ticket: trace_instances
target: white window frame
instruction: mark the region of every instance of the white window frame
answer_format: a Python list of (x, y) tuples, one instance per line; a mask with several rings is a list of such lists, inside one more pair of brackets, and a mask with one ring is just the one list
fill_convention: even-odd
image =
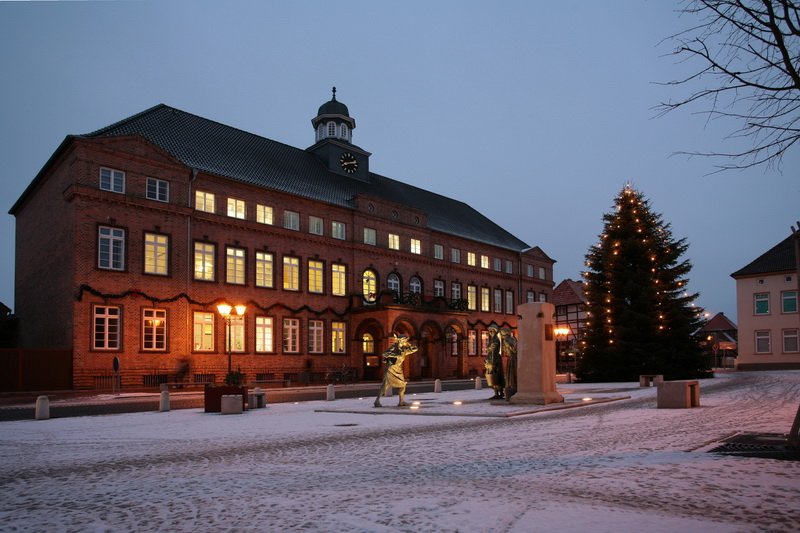
[(476, 266), (477, 264), (476, 254), (473, 252), (467, 252), (467, 265), (470, 266)]
[[(245, 352), (245, 316), (239, 316), (231, 315), (229, 319), (230, 321), (230, 327), (226, 328), (225, 349), (227, 350), (230, 345), (230, 352), (241, 353)], [(228, 344), (228, 333), (230, 336), (230, 344)]]
[(125, 254), (126, 232), (124, 229), (107, 226), (100, 226), (98, 229), (98, 254), (97, 265), (99, 269), (121, 271), (125, 270)]
[(490, 289), (487, 287), (481, 287), (480, 294), (480, 310), (483, 312), (490, 312), (491, 308), (490, 300), (491, 302)]
[(510, 260), (506, 260), (505, 263), (505, 272), (508, 274), (513, 274), (513, 262)]
[(215, 262), (216, 250), (216, 245), (212, 243), (208, 243), (195, 241), (194, 246), (194, 279), (204, 281), (214, 281), (216, 272)]
[(308, 352), (312, 354), (320, 354), (324, 352), (324, 320), (308, 319)]
[[(790, 290), (788, 291), (781, 291), (781, 310), (782, 314), (793, 314), (798, 312), (798, 290)], [(794, 310), (786, 310), (790, 302), (794, 302)]]
[(293, 256), (283, 256), (283, 268), (282, 272), (283, 284), (283, 290), (292, 291), (300, 291), (300, 258)]
[(434, 244), (433, 251), (434, 249), (434, 259), (441, 260), (443, 260), (444, 256), (444, 249), (443, 245), (439, 244)]
[(300, 323), (299, 319), (293, 318), (283, 318), (283, 353), (299, 353), (300, 351), (299, 341), (300, 337)]
[(409, 249), (410, 253), (417, 254), (417, 255), (421, 254), (421, 242), (419, 239), (411, 238), (409, 241)]
[(515, 311), (514, 306), (514, 292), (511, 290), (505, 290), (505, 314), (514, 314)]
[(481, 255), (480, 258), (480, 267), (484, 269), (489, 269), (489, 257), (486, 255)]
[(324, 282), (325, 266), (323, 261), (314, 259), (309, 259), (307, 263), (307, 290), (309, 293), (322, 294), (324, 293)]
[(273, 207), (261, 204), (256, 204), (256, 222), (263, 224), (269, 225), (273, 225), (274, 221), (273, 217), (274, 213)]
[[(753, 293), (753, 315), (759, 316), (766, 315), (770, 315), (770, 293), (768, 292)], [(759, 311), (759, 304), (765, 304), (766, 307), (764, 311)]]
[(468, 331), (468, 356), (477, 356), (477, 330), (472, 329)]
[(409, 280), (409, 292), (415, 294), (422, 294), (422, 280), (417, 276), (412, 276)]
[(274, 288), (274, 254), (269, 252), (256, 251), (255, 256), (255, 283), (257, 287), (268, 288)]
[(246, 218), (246, 204), (245, 200), (235, 198), (227, 197), (227, 216), (233, 218), (245, 220)]
[(401, 293), (401, 284), (399, 275), (395, 272), (392, 272), (387, 275), (387, 288), (391, 291), (393, 291), (398, 297)]
[(167, 348), (167, 318), (166, 309), (144, 308), (142, 311), (142, 351), (165, 351)]
[(454, 263), (460, 263), (461, 261), (460, 257), (461, 259), (460, 249), (455, 248), (451, 248), (451, 262)]
[[(772, 353), (771, 342), (771, 330), (755, 330), (754, 333), (754, 353), (759, 354), (767, 354)], [(760, 344), (765, 342), (767, 346), (761, 346), (761, 347), (766, 349), (760, 349), (760, 345)]]
[(215, 317), (214, 313), (195, 311), (193, 313), (193, 351), (198, 352), (214, 352), (214, 323)]
[(227, 246), (226, 249), (226, 283), (240, 285), (244, 285), (246, 281), (246, 250), (243, 248)]
[(468, 310), (474, 311), (477, 310), (477, 286), (473, 285), (467, 285), (467, 304)]
[(323, 236), (324, 234), (324, 222), (322, 218), (311, 215), (308, 218), (308, 232), (311, 234)]
[(331, 237), (335, 239), (346, 240), (346, 223), (335, 221), (331, 221)]
[(499, 258), (493, 258), (493, 267), (494, 271), (499, 272), (503, 271), (502, 270), (502, 260)]
[(156, 201), (167, 203), (169, 202), (169, 181), (151, 177), (147, 177), (146, 182), (146, 198)]
[(199, 211), (210, 213), (215, 213), (216, 209), (215, 194), (213, 193), (200, 190), (195, 190), (195, 209)]
[(796, 353), (800, 352), (800, 331), (796, 327), (782, 330), (782, 353)]
[(331, 266), (331, 294), (337, 296), (346, 296), (347, 292), (347, 269), (346, 265), (339, 263), (333, 263)]
[(400, 238), (398, 234), (390, 233), (388, 235), (388, 248), (394, 250), (400, 250)]
[(372, 228), (364, 227), (363, 230), (363, 240), (364, 244), (371, 245), (376, 245), (377, 239), (377, 234), (376, 230)]
[(462, 284), (459, 282), (451, 282), (451, 300), (460, 300), (462, 297)]
[(144, 232), (144, 273), (155, 275), (168, 275), (169, 258), (169, 238), (167, 235), (150, 232)]
[(493, 313), (503, 313), (503, 309), (504, 297), (502, 289), (494, 289), (493, 294)]
[(299, 231), (300, 227), (299, 223), (300, 217), (299, 213), (294, 211), (284, 210), (283, 215), (283, 228), (295, 231)]
[(256, 316), (255, 321), (255, 333), (256, 353), (274, 353), (274, 321), (273, 317), (267, 316)]
[(433, 285), (434, 297), (445, 297), (445, 284), (444, 280), (434, 279)]
[(331, 352), (335, 354), (342, 354), (346, 353), (346, 323), (343, 321), (331, 321)]
[(121, 349), (122, 324), (121, 323), (121, 308), (117, 306), (106, 306), (96, 305), (93, 309), (92, 342), (92, 346), (93, 350), (104, 351), (117, 351)]
[(99, 189), (107, 191), (121, 194), (125, 194), (126, 177), (125, 172), (118, 170), (105, 167), (100, 167), (99, 184)]
[(377, 273), (371, 269), (367, 269), (362, 272), (362, 296), (365, 301), (371, 303), (375, 302), (377, 298)]

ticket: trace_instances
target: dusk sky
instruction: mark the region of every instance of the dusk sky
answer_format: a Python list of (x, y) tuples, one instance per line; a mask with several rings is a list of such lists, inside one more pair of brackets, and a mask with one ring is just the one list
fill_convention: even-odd
[(67, 135), (91, 132), (161, 103), (302, 149), (315, 143), (310, 119), (331, 95), (331, 85), (357, 122), (352, 141), (371, 153), (370, 170), (466, 202), (527, 243), (541, 248), (556, 261), (555, 280), (580, 279), (585, 254), (603, 229), (602, 215), (611, 209), (615, 195), (630, 181), (672, 225), (675, 238), (687, 238), (692, 269), (689, 290), (701, 293), (697, 303), (713, 314), (720, 311), (736, 321), (734, 272), (785, 238), (800, 214), (800, 146), (784, 158), (780, 171), (762, 168), (713, 174), (715, 160), (671, 154), (681, 151), (734, 151), (746, 145), (725, 138), (737, 124), (707, 122), (699, 106), (656, 118), (655, 105), (687, 95), (687, 90), (658, 84), (683, 76), (692, 68), (670, 57), (671, 45), (661, 40), (697, 22), (677, 12), (679, 5), (665, 0), (569, 1), (342, 1), (0, 2), (0, 154), (2, 162), (2, 214), (0, 218), (0, 301), (14, 309), (14, 217), (6, 213)]

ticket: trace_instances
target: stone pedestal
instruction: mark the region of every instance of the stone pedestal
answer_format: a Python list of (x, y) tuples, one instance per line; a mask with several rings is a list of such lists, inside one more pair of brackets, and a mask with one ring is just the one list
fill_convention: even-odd
[(555, 379), (556, 373), (554, 323), (554, 305), (547, 302), (525, 303), (517, 307), (518, 319), (517, 368), (517, 393), (510, 399), (511, 404), (543, 405), (564, 402), (564, 397), (557, 392)]

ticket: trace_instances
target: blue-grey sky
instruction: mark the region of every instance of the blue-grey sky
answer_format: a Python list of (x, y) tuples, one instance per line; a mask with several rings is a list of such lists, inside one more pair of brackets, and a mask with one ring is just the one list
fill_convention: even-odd
[[(800, 147), (784, 159), (781, 173), (760, 168), (712, 175), (713, 160), (670, 155), (680, 150), (731, 151), (741, 146), (725, 139), (734, 124), (710, 123), (686, 109), (658, 119), (651, 107), (682, 92), (657, 84), (686, 74), (688, 66), (675, 63), (662, 39), (693, 24), (693, 19), (678, 15), (675, 3), (660, 0), (470, 1), (199, 1), (0, 3), (0, 142), (2, 213), (6, 213), (66, 135), (89, 132), (161, 103), (303, 149), (315, 142), (310, 120), (335, 86), (357, 123), (352, 142), (371, 152), (370, 170), (467, 202), (527, 243), (539, 246), (556, 261), (555, 279), (580, 278), (585, 254), (602, 230), (602, 217), (627, 181), (649, 197), (652, 208), (672, 224), (674, 235), (691, 243), (687, 256), (694, 264), (689, 290), (700, 292), (699, 305), (736, 319), (735, 282), (728, 276), (790, 234), (789, 226), (800, 217)], [(13, 308), (14, 217), (0, 213), (0, 300)]]

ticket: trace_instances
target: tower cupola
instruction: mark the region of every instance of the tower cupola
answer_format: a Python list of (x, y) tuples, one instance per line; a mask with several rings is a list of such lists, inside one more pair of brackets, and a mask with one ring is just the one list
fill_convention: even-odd
[(315, 130), (315, 143), (325, 139), (336, 139), (347, 142), (351, 142), (352, 136), (352, 130), (356, 128), (355, 120), (349, 116), (348, 109), (346, 105), (336, 99), (336, 87), (332, 87), (332, 99), (319, 107), (317, 116), (312, 119), (312, 124)]

